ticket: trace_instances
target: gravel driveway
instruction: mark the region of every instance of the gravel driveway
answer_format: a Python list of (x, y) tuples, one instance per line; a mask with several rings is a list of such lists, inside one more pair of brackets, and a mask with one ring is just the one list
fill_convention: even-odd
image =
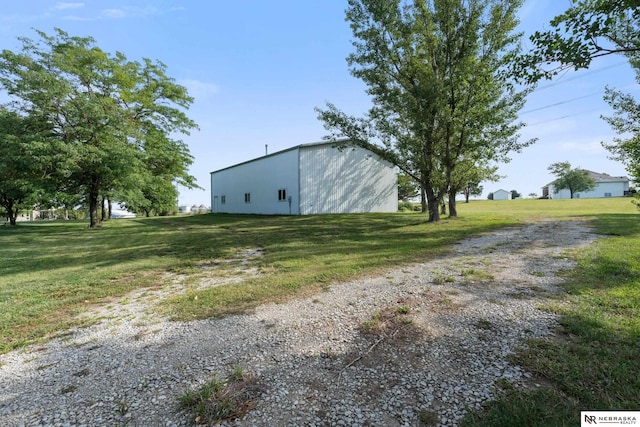
[[(177, 410), (177, 397), (214, 377), (226, 378), (238, 367), (257, 376), (263, 390), (254, 408), (241, 419), (222, 424), (232, 426), (412, 426), (427, 422), (455, 426), (467, 409), (478, 408), (496, 395), (496, 380), (535, 387), (529, 374), (506, 359), (526, 338), (550, 336), (556, 323), (551, 313), (537, 309), (545, 300), (559, 293), (557, 271), (573, 268), (564, 251), (590, 244), (597, 236), (582, 222), (541, 221), (464, 240), (447, 257), (427, 260), (382, 274), (336, 285), (312, 298), (259, 307), (253, 314), (184, 323), (172, 322), (149, 314), (150, 303), (163, 297), (166, 291), (140, 292), (100, 308), (101, 322), (88, 328), (72, 330), (55, 340), (0, 356), (0, 426), (190, 426), (194, 418)], [(251, 261), (261, 254), (257, 249), (246, 256), (247, 271), (251, 274)]]

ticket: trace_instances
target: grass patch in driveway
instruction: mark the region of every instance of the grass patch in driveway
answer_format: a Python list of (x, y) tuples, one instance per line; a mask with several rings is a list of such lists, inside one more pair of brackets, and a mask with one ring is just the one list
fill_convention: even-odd
[(179, 408), (193, 414), (193, 419), (196, 424), (216, 425), (226, 420), (233, 420), (239, 418), (255, 407), (257, 400), (262, 393), (262, 386), (256, 376), (244, 372), (240, 367), (236, 367), (234, 373), (227, 380), (223, 381), (214, 378), (195, 391), (190, 390), (178, 398)]

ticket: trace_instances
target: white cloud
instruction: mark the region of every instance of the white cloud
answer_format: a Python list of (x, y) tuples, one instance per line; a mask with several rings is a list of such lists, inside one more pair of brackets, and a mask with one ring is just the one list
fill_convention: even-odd
[(138, 7), (127, 7), (116, 9), (105, 9), (101, 10), (100, 14), (100, 18), (107, 19), (117, 19), (135, 17), (140, 17), (156, 15), (160, 14), (163, 12), (152, 6), (142, 8)]
[(85, 4), (80, 2), (59, 2), (52, 8), (56, 10), (61, 10), (76, 9), (81, 8), (85, 6)]
[[(89, 15), (85, 16), (77, 15), (67, 15), (60, 18), (64, 20), (77, 21), (109, 20), (110, 19), (121, 19), (143, 17), (163, 14), (167, 12), (160, 10), (154, 6), (140, 7), (132, 7), (126, 6), (121, 8), (108, 8), (100, 10), (97, 15)], [(51, 9), (70, 11), (74, 9), (79, 9), (84, 7), (86, 3), (59, 2)], [(185, 8), (179, 7), (170, 9), (171, 11), (176, 10), (182, 10)]]
[(203, 98), (207, 98), (216, 94), (220, 91), (220, 87), (218, 85), (197, 80), (193, 79), (183, 79), (178, 82), (182, 85), (186, 87), (188, 91), (190, 96), (194, 97), (196, 101)]
[(101, 11), (101, 15), (106, 18), (114, 18), (116, 19), (125, 17), (127, 15), (125, 11), (121, 9), (104, 9)]

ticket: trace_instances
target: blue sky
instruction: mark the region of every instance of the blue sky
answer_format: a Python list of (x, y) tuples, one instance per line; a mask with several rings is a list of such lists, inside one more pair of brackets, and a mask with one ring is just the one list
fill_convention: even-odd
[[(210, 204), (208, 172), (263, 155), (267, 144), (271, 153), (300, 144), (320, 141), (326, 133), (313, 110), (329, 101), (350, 114), (361, 115), (369, 108), (369, 100), (364, 85), (349, 74), (345, 58), (351, 51), (351, 33), (344, 16), (345, 0), (198, 1), (194, 0), (91, 0), (66, 2), (32, 0), (23, 2), (7, 2), (0, 12), (0, 48), (14, 50), (20, 47), (17, 37), (37, 38), (34, 28), (50, 34), (58, 27), (75, 36), (93, 36), (102, 50), (123, 52), (130, 60), (157, 59), (168, 65), (167, 74), (188, 88), (195, 101), (188, 114), (201, 128), (184, 138), (196, 160), (190, 170), (204, 190), (181, 190), (179, 204)], [(538, 90), (531, 94), (520, 118), (530, 125), (521, 132), (523, 139), (538, 138), (537, 143), (512, 156), (512, 162), (500, 166), (499, 174), (507, 176), (498, 183), (485, 183), (485, 194), (498, 189), (516, 190), (525, 195), (541, 192), (541, 187), (554, 179), (546, 169), (552, 162), (569, 161), (573, 166), (616, 175), (626, 175), (623, 165), (608, 159), (608, 153), (600, 145), (600, 141), (610, 141), (615, 135), (599, 115), (610, 115), (611, 109), (602, 99), (606, 85), (639, 95), (634, 74), (623, 58), (618, 56), (597, 60), (590, 70), (566, 73), (550, 82), (542, 82)], [(526, 36), (547, 26), (550, 19), (568, 7), (569, 0), (528, 0), (521, 11), (522, 30)]]

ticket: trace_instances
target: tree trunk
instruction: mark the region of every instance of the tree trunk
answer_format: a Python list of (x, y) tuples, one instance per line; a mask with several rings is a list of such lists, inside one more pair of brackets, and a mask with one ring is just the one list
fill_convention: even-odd
[(470, 191), (471, 191), (469, 187), (467, 186), (464, 191), (465, 201), (465, 203), (469, 203), (470, 195)]
[(106, 213), (105, 206), (106, 196), (103, 196), (101, 202), (101, 221), (105, 221), (106, 217)]
[(438, 200), (428, 200), (428, 209), (429, 217), (428, 221), (431, 222), (437, 222), (440, 220), (440, 216), (439, 211), (440, 204)]
[(421, 213), (427, 213), (428, 211), (427, 199), (425, 190), (424, 186), (421, 186)]
[(456, 198), (455, 197), (456, 195), (454, 191), (449, 192), (448, 206), (449, 204), (449, 217), (452, 218), (456, 218), (457, 216)]
[(108, 215), (107, 219), (111, 219), (112, 217), (112, 202), (110, 198), (107, 198), (108, 208)]
[(98, 210), (99, 186), (99, 181), (95, 180), (92, 184), (89, 191), (89, 202), (90, 224), (89, 228), (97, 228), (100, 226), (100, 222), (98, 214)]
[(14, 199), (10, 199), (2, 196), (1, 200), (2, 204), (0, 206), (4, 207), (6, 211), (8, 220), (11, 227), (16, 225), (19, 208), (17, 206), (21, 201), (17, 201)]
[(429, 185), (425, 185), (425, 190), (428, 207), (429, 222), (438, 222), (440, 219), (439, 209), (441, 200), (436, 197), (434, 189)]
[(443, 199), (440, 204), (440, 215), (446, 215), (447, 211), (447, 206), (445, 201)]
[(18, 208), (13, 209), (14, 205), (15, 204), (11, 203), (7, 207), (7, 213), (10, 225), (12, 226), (16, 226), (18, 213)]

